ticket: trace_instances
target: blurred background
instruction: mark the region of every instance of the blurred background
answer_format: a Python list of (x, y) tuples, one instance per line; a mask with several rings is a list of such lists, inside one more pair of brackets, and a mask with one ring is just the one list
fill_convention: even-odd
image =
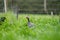
[(51, 14), (51, 12), (54, 14), (59, 14), (60, 12), (60, 0), (0, 0), (0, 12), (7, 12), (8, 10), (13, 11), (19, 13), (26, 13), (39, 14)]

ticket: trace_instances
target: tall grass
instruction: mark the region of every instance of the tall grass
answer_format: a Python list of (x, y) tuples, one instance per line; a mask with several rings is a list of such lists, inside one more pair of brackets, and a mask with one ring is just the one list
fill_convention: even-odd
[[(19, 14), (18, 20), (17, 20), (15, 15), (11, 12), (9, 12), (5, 14), (0, 14), (0, 17), (5, 16), (7, 18), (3, 24), (1, 25), (0, 26), (0, 40), (60, 40), (60, 28), (59, 17), (56, 15), (53, 16), (53, 17), (49, 15), (40, 15), (26, 14)], [(36, 25), (34, 27), (30, 28), (27, 26), (27, 19), (24, 17), (29, 16), (30, 16), (31, 23), (32, 22)]]

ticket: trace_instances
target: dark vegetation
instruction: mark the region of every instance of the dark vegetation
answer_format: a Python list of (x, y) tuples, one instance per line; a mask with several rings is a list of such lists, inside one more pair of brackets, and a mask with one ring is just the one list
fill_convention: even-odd
[(0, 20), (0, 24), (1, 26), (6, 19), (6, 17), (1, 17)]

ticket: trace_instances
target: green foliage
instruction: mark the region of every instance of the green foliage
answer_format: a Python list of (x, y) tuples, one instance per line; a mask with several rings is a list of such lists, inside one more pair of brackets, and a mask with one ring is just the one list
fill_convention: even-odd
[[(6, 17), (6, 18), (5, 22), (1, 25), (0, 26), (0, 40), (60, 40), (60, 28), (59, 17), (55, 15), (54, 16), (54, 17), (49, 16), (51, 15), (40, 15), (26, 14), (20, 14), (18, 18), (18, 21), (16, 18), (13, 13), (9, 12), (5, 14), (0, 14), (1, 15), (0, 18), (2, 15)], [(32, 22), (36, 25), (34, 27), (30, 28), (27, 26), (27, 19), (24, 17), (29, 16), (30, 16), (31, 23)]]

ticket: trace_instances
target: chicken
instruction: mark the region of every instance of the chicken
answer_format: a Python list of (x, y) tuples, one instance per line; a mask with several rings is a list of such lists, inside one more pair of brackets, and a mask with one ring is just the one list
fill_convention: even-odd
[(5, 21), (6, 17), (1, 17), (0, 20), (0, 25)]
[(30, 21), (28, 16), (26, 17), (28, 21), (27, 25), (30, 27), (33, 27), (35, 25), (31, 22)]

